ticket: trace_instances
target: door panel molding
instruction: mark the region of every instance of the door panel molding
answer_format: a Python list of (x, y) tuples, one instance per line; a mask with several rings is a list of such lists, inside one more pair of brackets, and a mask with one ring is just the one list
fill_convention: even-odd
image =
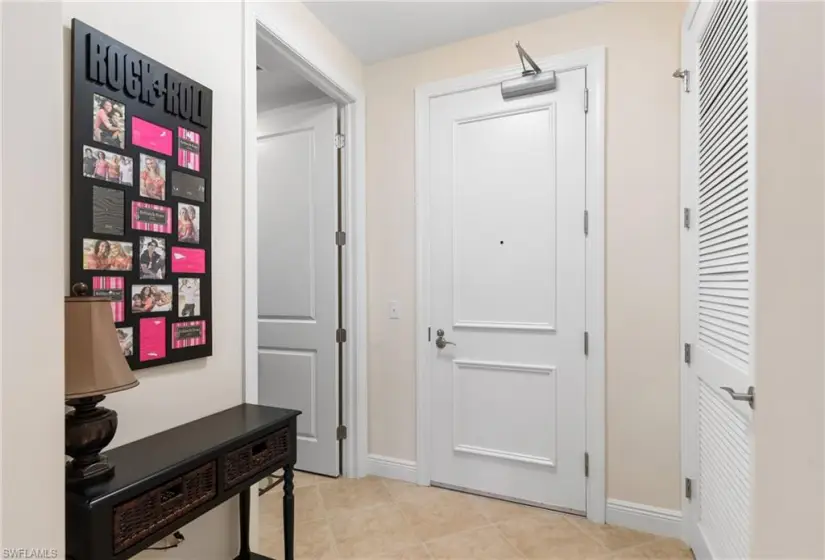
[[(558, 426), (557, 415), (558, 411), (557, 400), (558, 389), (557, 378), (557, 368), (552, 365), (535, 365), (512, 362), (454, 359), (452, 363), (453, 388), (453, 409), (454, 413), (452, 430), (453, 450), (465, 453), (552, 468), (556, 467), (557, 445), (554, 428), (550, 440), (549, 457), (510, 449), (495, 448), (488, 445), (475, 445), (461, 442), (465, 437), (460, 427), (457, 413), (460, 409), (461, 395), (458, 375), (461, 370), (477, 370), (516, 374), (521, 373), (541, 378), (547, 377), (551, 386), (552, 406), (546, 409), (552, 413), (552, 426)], [(474, 428), (484, 430), (483, 423), (470, 421), (469, 425)], [(536, 393), (546, 394), (541, 389), (549, 389), (543, 385), (537, 388)], [(483, 436), (489, 439), (490, 434), (484, 432)], [(466, 374), (472, 377), (473, 371)], [(486, 380), (488, 384), (493, 380)], [(495, 416), (502, 416), (501, 412)]]
[(553, 325), (546, 323), (531, 323), (509, 322), (477, 321), (458, 321), (453, 324), (453, 329), (478, 329), (501, 330), (528, 331), (535, 331), (549, 333), (553, 333), (557, 331)]
[(554, 460), (548, 458), (506, 451), (467, 445), (456, 445), (453, 449), (460, 452), (495, 458), (506, 460), (520, 462), (552, 468), (556, 465)]
[[(590, 473), (586, 483), (588, 519), (598, 523), (604, 523), (606, 510), (605, 465), (605, 362), (604, 179), (605, 47), (595, 47), (539, 60), (538, 64), (543, 68), (561, 73), (582, 68), (586, 70), (586, 82), (589, 93), (589, 106), (586, 121), (586, 205), (589, 216), (589, 233), (584, 239), (586, 250), (586, 323), (589, 336), (589, 351), (586, 367), (586, 446), (589, 457)], [(416, 291), (417, 303), (416, 314), (417, 478), (418, 484), (430, 485), (430, 446), (431, 442), (430, 397), (430, 326), (430, 259), (429, 213), (430, 195), (429, 172), (430, 102), (432, 98), (492, 85), (521, 74), (521, 67), (514, 66), (483, 73), (429, 84), (416, 88), (415, 136), (416, 148)], [(455, 327), (503, 330), (552, 330), (549, 326), (505, 322), (500, 324), (475, 321), (453, 321)]]

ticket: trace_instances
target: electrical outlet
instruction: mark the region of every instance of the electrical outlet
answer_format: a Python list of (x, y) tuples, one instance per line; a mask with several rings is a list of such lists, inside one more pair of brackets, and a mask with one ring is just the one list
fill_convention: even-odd
[(399, 305), (397, 301), (389, 301), (389, 319), (399, 319)]

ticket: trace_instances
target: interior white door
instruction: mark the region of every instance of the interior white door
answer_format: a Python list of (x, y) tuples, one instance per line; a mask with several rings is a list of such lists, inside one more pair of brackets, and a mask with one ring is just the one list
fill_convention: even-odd
[[(503, 102), (498, 84), (433, 98), (430, 102), (430, 288), (432, 333), (431, 406), (431, 482), (578, 512), (586, 510), (585, 449), (585, 237), (582, 225), (585, 207), (585, 69), (559, 72), (557, 91)], [(456, 345), (437, 348), (437, 330), (444, 330), (444, 339)]]
[(298, 469), (333, 476), (339, 475), (339, 446), (336, 436), (339, 403), (338, 392), (336, 328), (337, 324), (338, 271), (335, 232), (337, 228), (338, 160), (334, 140), (337, 129), (337, 108), (333, 103), (294, 110), (278, 110), (258, 115), (258, 272), (259, 400), (261, 404), (302, 410), (298, 420)]
[(747, 402), (733, 400), (729, 391), (744, 394), (754, 385), (751, 358), (754, 254), (753, 247), (754, 199), (752, 139), (753, 127), (752, 12), (747, 0), (701, 2), (688, 19), (683, 37), (684, 66), (689, 72), (689, 92), (683, 93), (682, 122), (683, 198), (692, 217), (682, 236), (683, 292), (683, 335), (690, 348), (683, 367), (685, 394), (686, 477), (690, 479), (691, 497), (686, 502), (687, 538), (698, 558), (749, 558), (751, 491), (752, 410)]

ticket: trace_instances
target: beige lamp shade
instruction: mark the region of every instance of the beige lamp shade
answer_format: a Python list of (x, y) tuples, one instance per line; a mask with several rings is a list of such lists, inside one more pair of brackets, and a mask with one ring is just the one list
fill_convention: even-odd
[(139, 383), (132, 372), (122, 352), (114, 324), (110, 301), (101, 297), (66, 297), (65, 302), (65, 393), (67, 399), (107, 394), (135, 387)]

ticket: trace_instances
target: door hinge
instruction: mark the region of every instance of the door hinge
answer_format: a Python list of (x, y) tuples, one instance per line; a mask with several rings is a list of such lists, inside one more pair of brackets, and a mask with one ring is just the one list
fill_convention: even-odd
[(689, 500), (691, 500), (693, 495), (692, 488), (692, 479), (688, 478), (685, 478), (685, 498)]
[(344, 134), (338, 133), (337, 133), (334, 138), (334, 144), (335, 148), (340, 149), (344, 148), (346, 144), (346, 138)]
[(586, 209), (584, 212), (584, 232), (585, 236), (589, 235), (589, 213)]
[(585, 451), (584, 458), (584, 469), (585, 477), (589, 477), (589, 453)]
[(347, 428), (345, 425), (341, 425), (337, 427), (336, 434), (337, 440), (339, 441), (347, 439)]
[(684, 228), (689, 230), (690, 228), (690, 209), (688, 208), (684, 208), (684, 213), (683, 222)]
[(346, 243), (346, 232), (342, 231), (337, 231), (335, 234), (335, 242), (337, 246), (344, 246)]
[(584, 333), (584, 352), (585, 356), (589, 356), (589, 334), (586, 330)]
[(691, 344), (685, 342), (684, 347), (684, 362), (689, 365), (690, 365), (691, 361)]
[(589, 108), (589, 89), (585, 87), (583, 96), (584, 102), (584, 112), (588, 114)]
[(336, 330), (336, 343), (345, 343), (347, 340), (347, 333), (346, 329), (342, 328), (340, 328)]
[(690, 71), (686, 69), (678, 69), (671, 74), (675, 78), (682, 79), (683, 83), (684, 92), (689, 94), (690, 90)]

